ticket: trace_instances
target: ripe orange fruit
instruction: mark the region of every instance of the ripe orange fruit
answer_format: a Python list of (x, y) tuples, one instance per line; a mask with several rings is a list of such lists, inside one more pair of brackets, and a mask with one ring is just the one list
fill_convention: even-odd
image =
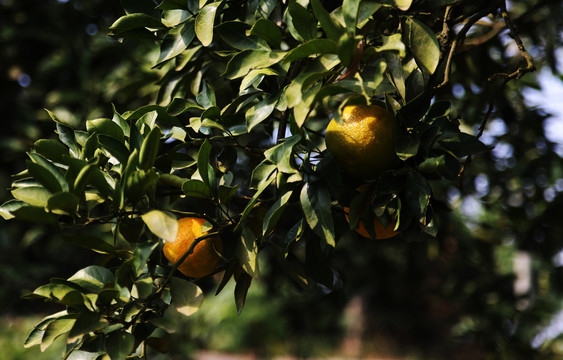
[(395, 147), (400, 130), (398, 121), (383, 107), (375, 105), (350, 105), (343, 108), (341, 124), (333, 119), (327, 127), (325, 137), (327, 148), (346, 171), (354, 177), (362, 179), (372, 179), (378, 176), (383, 172), (396, 166), (399, 161), (395, 151)]
[[(382, 224), (380, 220), (374, 215), (373, 222), (373, 227), (375, 234), (375, 239), (385, 239), (393, 237), (399, 233), (394, 230), (396, 224), (396, 218), (386, 227)], [(359, 226), (355, 231), (362, 236), (367, 238), (371, 238), (371, 236), (366, 228), (363, 220), (360, 220)], [(349, 222), (349, 213), (350, 209), (348, 207), (344, 207), (345, 215), (347, 221)]]
[[(192, 253), (178, 266), (178, 270), (186, 276), (194, 278), (200, 278), (211, 274), (220, 264), (221, 258), (219, 254), (223, 249), (223, 245), (220, 237), (214, 237), (203, 240), (196, 245)], [(186, 217), (178, 220), (178, 233), (174, 242), (166, 242), (163, 248), (163, 252), (166, 258), (173, 264), (180, 260), (195, 239), (208, 233), (202, 231), (202, 226), (206, 221), (205, 219), (190, 217)]]

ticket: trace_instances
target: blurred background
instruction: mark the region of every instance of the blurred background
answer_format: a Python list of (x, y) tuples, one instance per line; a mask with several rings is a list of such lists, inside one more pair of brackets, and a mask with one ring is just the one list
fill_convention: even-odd
[[(563, 3), (553, 0), (524, 0), (509, 4), (509, 10), (539, 71), (502, 86), (502, 79), (488, 80), (493, 73), (514, 71), (522, 59), (503, 25), (488, 21), (478, 22), (455, 60), (451, 82), (436, 97), (452, 101), (466, 132), (477, 134), (487, 111), (491, 111), (481, 140), (495, 148), (490, 153), (472, 159), (459, 186), (435, 187), (435, 195), (453, 210), (441, 218), (439, 238), (429, 242), (368, 241), (347, 233), (332, 256), (332, 263), (342, 280), (342, 287), (333, 293), (300, 290), (287, 280), (267, 252), (261, 255), (262, 280), (253, 283), (243, 314), (237, 316), (231, 288), (206, 299), (203, 309), (187, 321), (176, 320), (168, 358), (181, 359), (219, 353), (242, 354), (249, 358), (287, 357), (312, 358), (476, 359), (487, 358), (528, 359), (553, 359), (563, 355), (563, 220), (563, 65), (556, 60), (562, 58)], [(24, 169), (26, 153), (39, 138), (55, 138), (54, 129), (45, 108), (77, 126), (90, 119), (110, 116), (114, 107), (121, 113), (155, 101), (160, 74), (151, 68), (158, 57), (158, 45), (145, 41), (120, 43), (107, 36), (107, 29), (123, 12), (120, 2), (112, 0), (0, 0), (0, 127), (0, 202), (9, 200), (10, 176)], [(59, 356), (63, 343), (41, 354), (39, 348), (23, 349), (24, 338), (41, 317), (58, 310), (43, 302), (21, 300), (21, 296), (54, 277), (67, 277), (93, 261), (91, 254), (60, 239), (56, 229), (0, 219), (0, 336), (2, 359), (53, 359)]]

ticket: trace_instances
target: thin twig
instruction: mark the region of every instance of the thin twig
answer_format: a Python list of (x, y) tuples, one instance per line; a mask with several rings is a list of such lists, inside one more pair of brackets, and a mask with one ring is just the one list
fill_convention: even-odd
[(520, 67), (515, 71), (509, 74), (505, 73), (497, 73), (492, 75), (489, 79), (489, 81), (497, 77), (501, 77), (509, 80), (512, 79), (519, 79), (527, 73), (532, 72), (536, 70), (531, 55), (527, 52), (519, 35), (516, 27), (509, 15), (506, 6), (505, 2), (503, 0), (501, 7), (501, 15), (509, 29), (510, 35), (514, 40), (522, 56), (526, 62), (526, 67)]
[[(504, 88), (511, 79), (505, 79), (499, 87), (492, 96), (478, 130), (476, 137), (480, 138), (483, 134), (491, 115), (494, 108), (494, 100)], [(466, 160), (463, 164), (458, 174), (458, 185), (461, 186), (464, 176), (465, 170), (469, 165), (472, 161), (472, 154), (468, 155)]]
[(438, 89), (446, 85), (449, 81), (453, 59), (456, 52), (457, 47), (463, 43), (468, 32), (473, 25), (480, 19), (491, 12), (491, 8), (487, 8), (475, 14), (467, 21), (463, 27), (458, 33), (452, 43), (450, 49), (446, 62), (446, 68), (444, 74), (444, 80), (439, 84), (434, 89)]

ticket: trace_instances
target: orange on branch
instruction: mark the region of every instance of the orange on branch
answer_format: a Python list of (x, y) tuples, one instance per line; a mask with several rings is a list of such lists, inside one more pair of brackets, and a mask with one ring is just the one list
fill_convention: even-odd
[[(205, 239), (199, 242), (195, 247), (190, 255), (178, 266), (178, 270), (186, 276), (194, 278), (200, 278), (208, 275), (214, 272), (221, 262), (221, 257), (219, 254), (223, 249), (223, 244), (221, 238), (217, 236)], [(195, 239), (207, 234), (207, 232), (202, 232), (202, 226), (206, 221), (205, 219), (190, 217), (186, 217), (178, 220), (178, 233), (174, 242), (166, 242), (163, 248), (163, 252), (166, 258), (173, 264), (179, 261), (188, 250)]]
[[(373, 228), (375, 235), (375, 239), (387, 239), (398, 235), (398, 232), (394, 230), (397, 222), (394, 218), (389, 225), (385, 227), (377, 217), (378, 216), (374, 216), (373, 221)], [(363, 220), (360, 220), (358, 227), (355, 231), (360, 235), (367, 238), (372, 238), (372, 237), (367, 229)], [(349, 213), (350, 209), (348, 207), (344, 207), (345, 216), (347, 221), (349, 222)]]
[(397, 167), (399, 160), (395, 151), (395, 146), (399, 136), (400, 128), (397, 119), (383, 107), (375, 105), (351, 105), (344, 108), (342, 114), (342, 123), (332, 120), (327, 127), (325, 137), (327, 148), (345, 170), (354, 177), (362, 179), (371, 179), (375, 178), (385, 171)]

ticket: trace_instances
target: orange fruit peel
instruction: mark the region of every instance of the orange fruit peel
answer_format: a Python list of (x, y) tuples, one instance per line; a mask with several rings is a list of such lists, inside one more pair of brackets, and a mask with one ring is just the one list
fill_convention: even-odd
[(391, 113), (381, 106), (373, 105), (351, 105), (344, 107), (342, 114), (342, 124), (332, 119), (327, 127), (325, 137), (327, 149), (341, 165), (345, 171), (356, 178), (365, 179), (371, 179), (375, 178), (385, 171), (397, 167), (399, 160), (395, 151), (395, 146), (401, 129), (398, 122)]
[[(178, 266), (178, 270), (183, 274), (192, 278), (199, 278), (204, 277), (213, 273), (221, 263), (221, 256), (218, 254), (223, 251), (223, 246), (221, 238), (217, 236), (205, 239), (199, 242), (194, 248), (192, 253)], [(174, 242), (166, 242), (163, 248), (163, 252), (165, 256), (170, 262), (174, 264), (179, 261), (188, 250), (194, 240), (208, 233), (209, 232), (202, 232), (202, 227), (206, 220), (200, 218), (186, 217), (178, 220), (178, 233)]]
[[(375, 234), (375, 239), (386, 239), (391, 238), (399, 234), (395, 229), (397, 222), (394, 218), (388, 226), (384, 226), (378, 218), (379, 217), (374, 216), (373, 221), (373, 231)], [(355, 230), (358, 234), (364, 237), (368, 238), (372, 238), (362, 219), (360, 219), (359, 225)], [(349, 217), (350, 207), (344, 207), (345, 216), (347, 221), (350, 222)]]

